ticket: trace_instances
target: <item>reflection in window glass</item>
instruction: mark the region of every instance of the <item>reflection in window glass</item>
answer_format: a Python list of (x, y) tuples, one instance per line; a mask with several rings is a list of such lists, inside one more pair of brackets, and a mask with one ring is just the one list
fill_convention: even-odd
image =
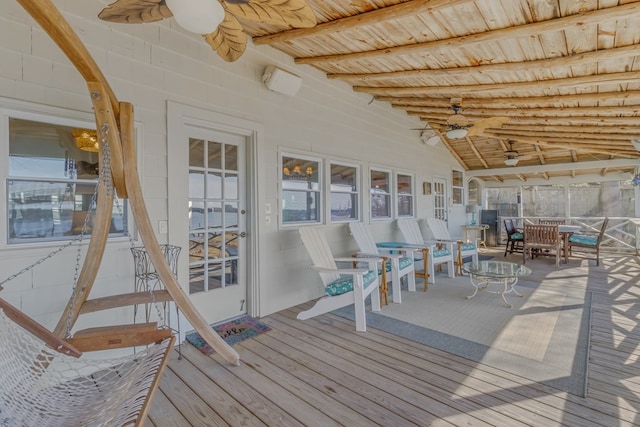
[(282, 186), (282, 224), (305, 223), (315, 223), (321, 221), (320, 190), (320, 161), (313, 159), (305, 159), (283, 155), (281, 164), (282, 170), (281, 178)]
[(342, 221), (359, 220), (359, 170), (357, 167), (332, 163), (330, 167), (331, 179), (331, 193), (330, 197), (331, 209), (331, 220), (335, 222)]
[(237, 240), (239, 217), (238, 162), (237, 158), (238, 147), (232, 144), (190, 138), (189, 153), (189, 293), (206, 292), (237, 284), (238, 259), (237, 252), (238, 244)]
[(371, 170), (370, 175), (371, 210), (371, 218), (374, 219), (391, 218), (391, 205), (390, 182), (390, 173), (385, 171)]
[(413, 209), (414, 199), (413, 190), (414, 192), (413, 183), (413, 176), (402, 174), (396, 174), (397, 186), (397, 216), (402, 217), (413, 216)]
[(452, 172), (452, 204), (463, 204), (464, 199), (463, 198), (464, 195), (463, 172), (454, 170)]
[[(7, 240), (9, 244), (45, 241), (67, 240), (82, 234), (89, 236), (93, 228), (95, 208), (94, 195), (98, 181), (99, 169), (96, 143), (79, 148), (79, 144), (88, 138), (95, 142), (97, 137), (92, 129), (82, 129), (42, 122), (9, 118), (9, 149), (6, 210), (7, 219)], [(109, 237), (123, 236), (127, 235), (126, 201), (120, 201), (118, 206), (114, 200)], [(76, 142), (73, 134), (83, 135), (84, 140)]]

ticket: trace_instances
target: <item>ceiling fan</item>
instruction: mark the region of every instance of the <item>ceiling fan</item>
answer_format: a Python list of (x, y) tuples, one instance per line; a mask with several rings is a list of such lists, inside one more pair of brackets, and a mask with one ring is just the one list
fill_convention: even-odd
[(461, 98), (451, 98), (451, 106), (454, 114), (447, 119), (447, 129), (444, 131), (448, 138), (455, 139), (459, 139), (468, 136), (473, 136), (480, 135), (485, 129), (493, 127), (498, 127), (506, 123), (509, 119), (508, 117), (496, 116), (478, 120), (473, 122), (469, 119), (460, 113), (462, 106), (462, 102)]
[(102, 10), (97, 16), (102, 20), (119, 23), (147, 23), (159, 21), (173, 16), (178, 24), (188, 31), (201, 34), (205, 40), (225, 61), (232, 62), (238, 59), (246, 50), (247, 36), (237, 18), (290, 28), (308, 28), (316, 26), (316, 16), (305, 0), (159, 0), (117, 0)]
[(520, 157), (518, 151), (514, 150), (513, 147), (514, 141), (508, 141), (509, 146), (508, 150), (504, 151), (504, 161), (505, 165), (510, 166), (515, 166), (519, 163)]

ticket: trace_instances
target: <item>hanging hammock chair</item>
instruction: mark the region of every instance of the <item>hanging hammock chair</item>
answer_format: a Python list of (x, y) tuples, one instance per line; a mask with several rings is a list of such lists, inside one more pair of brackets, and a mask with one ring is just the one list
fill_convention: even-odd
[(0, 363), (0, 426), (37, 426), (41, 427), (110, 426), (143, 425), (148, 410), (148, 406), (167, 361), (175, 338), (170, 336), (142, 351), (118, 358), (96, 359), (78, 358), (79, 352), (4, 301), (0, 299)]

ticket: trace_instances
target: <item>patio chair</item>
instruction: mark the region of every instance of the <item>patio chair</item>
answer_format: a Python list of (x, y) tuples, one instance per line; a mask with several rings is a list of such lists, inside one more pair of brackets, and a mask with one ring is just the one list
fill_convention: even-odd
[(435, 283), (435, 265), (447, 264), (448, 277), (454, 277), (454, 263), (453, 252), (449, 246), (439, 250), (434, 242), (425, 242), (417, 220), (410, 218), (397, 219), (397, 222), (405, 242), (414, 247), (419, 248), (414, 253), (414, 261), (423, 269), (415, 268), (415, 276), (424, 280), (424, 290), (427, 291), (428, 287), (428, 283)]
[(579, 248), (578, 251), (589, 252), (595, 252), (596, 260), (596, 265), (599, 266), (599, 250), (609, 219), (607, 216), (603, 221), (601, 228), (598, 234), (596, 235), (577, 233), (571, 235), (568, 240), (569, 244), (569, 256), (572, 256), (573, 248)]
[(562, 225), (566, 224), (566, 220), (564, 219), (539, 219), (538, 223), (541, 225)]
[(562, 249), (560, 235), (558, 229), (558, 225), (536, 225), (524, 224), (523, 256), (523, 264), (526, 263), (527, 254), (531, 258), (538, 256), (555, 256), (556, 260), (556, 267), (558, 268)]
[(507, 253), (511, 254), (515, 252), (523, 252), (523, 246), (524, 234), (516, 228), (514, 224), (513, 219), (505, 219), (504, 222), (505, 228), (507, 235), (507, 240), (504, 257), (506, 257)]
[(433, 236), (438, 242), (445, 243), (451, 243), (454, 250), (454, 263), (456, 266), (456, 274), (463, 275), (462, 268), (463, 258), (472, 257), (473, 262), (478, 262), (478, 249), (477, 238), (470, 242), (464, 242), (462, 238), (452, 238), (449, 233), (448, 227), (446, 222), (440, 219), (434, 218), (427, 218), (427, 224)]
[(362, 258), (358, 261), (367, 262), (368, 268), (348, 268), (342, 269), (338, 268), (336, 262), (353, 263), (353, 257), (334, 258), (322, 227), (300, 227), (299, 232), (303, 244), (314, 264), (311, 268), (317, 270), (324, 285), (326, 295), (317, 300), (313, 307), (298, 314), (297, 319), (304, 320), (353, 304), (355, 312), (356, 331), (366, 332), (365, 299), (371, 294), (371, 311), (380, 311), (379, 279), (378, 266), (383, 260), (379, 257)]
[[(408, 289), (411, 293), (416, 291), (415, 283), (414, 264), (413, 255), (414, 249), (410, 248), (382, 248), (377, 246), (374, 238), (368, 226), (360, 222), (349, 222), (349, 228), (350, 232), (359, 248), (359, 252), (354, 255), (358, 257), (364, 256), (385, 257), (384, 268), (380, 268), (380, 275), (388, 278), (387, 272), (391, 272), (391, 281), (393, 292), (393, 303), (401, 303), (401, 278), (407, 277), (408, 283)], [(386, 299), (386, 288), (384, 298)]]

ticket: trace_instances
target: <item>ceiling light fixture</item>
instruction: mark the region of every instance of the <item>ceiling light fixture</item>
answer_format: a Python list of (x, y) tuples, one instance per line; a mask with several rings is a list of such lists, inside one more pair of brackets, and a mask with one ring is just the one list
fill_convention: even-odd
[(72, 130), (71, 134), (75, 141), (77, 147), (83, 151), (94, 152), (99, 152), (99, 146), (97, 136), (97, 131), (90, 129), (77, 128)]
[(219, 0), (166, 0), (167, 7), (171, 10), (176, 21), (180, 27), (190, 32), (203, 35), (213, 33), (224, 19), (225, 11)]
[(469, 131), (465, 128), (454, 126), (453, 127), (445, 132), (448, 138), (453, 139), (460, 139), (466, 136), (468, 132)]
[(518, 158), (507, 158), (504, 160), (504, 164), (508, 166), (516, 166), (518, 163)]

